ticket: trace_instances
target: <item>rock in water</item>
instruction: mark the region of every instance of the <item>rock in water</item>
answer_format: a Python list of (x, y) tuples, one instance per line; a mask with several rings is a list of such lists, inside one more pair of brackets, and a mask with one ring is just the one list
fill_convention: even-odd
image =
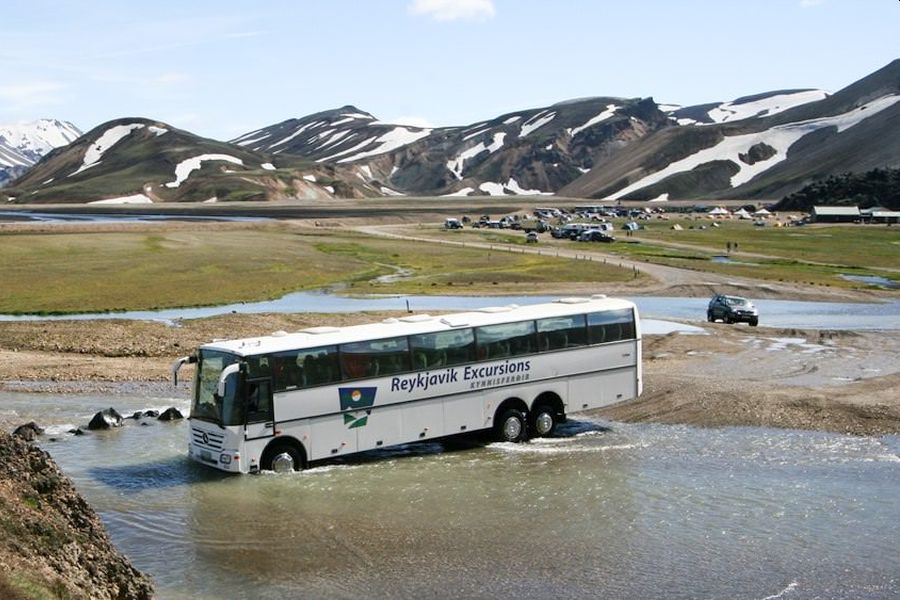
[(158, 416), (158, 420), (165, 421), (170, 421), (174, 420), (183, 419), (182, 413), (178, 409), (171, 407), (166, 409), (163, 413)]
[(123, 417), (113, 408), (109, 408), (96, 413), (88, 425), (88, 430), (103, 430), (122, 426), (123, 422)]
[(36, 437), (45, 431), (33, 421), (19, 426), (13, 431), (13, 435), (21, 438), (27, 441), (33, 441)]

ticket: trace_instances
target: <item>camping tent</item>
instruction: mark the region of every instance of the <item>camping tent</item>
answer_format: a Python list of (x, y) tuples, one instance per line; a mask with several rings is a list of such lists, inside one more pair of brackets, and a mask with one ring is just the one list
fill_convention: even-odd
[(759, 218), (766, 218), (770, 217), (772, 213), (766, 209), (765, 208), (761, 208), (753, 213), (753, 216)]
[(750, 213), (749, 213), (743, 208), (741, 208), (733, 214), (741, 219), (750, 219), (751, 217)]
[(721, 207), (715, 207), (706, 214), (713, 216), (722, 216), (731, 214), (727, 210)]

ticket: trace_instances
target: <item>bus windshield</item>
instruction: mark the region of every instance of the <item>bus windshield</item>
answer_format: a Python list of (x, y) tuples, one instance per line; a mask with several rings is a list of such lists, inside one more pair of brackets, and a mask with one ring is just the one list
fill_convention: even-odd
[(215, 394), (219, 378), (223, 369), (239, 360), (237, 356), (225, 352), (201, 349), (197, 374), (197, 380), (191, 413), (192, 418), (208, 421), (222, 425), (235, 425), (243, 423), (242, 404), (238, 393), (238, 378), (235, 374), (227, 379), (225, 397), (218, 398)]

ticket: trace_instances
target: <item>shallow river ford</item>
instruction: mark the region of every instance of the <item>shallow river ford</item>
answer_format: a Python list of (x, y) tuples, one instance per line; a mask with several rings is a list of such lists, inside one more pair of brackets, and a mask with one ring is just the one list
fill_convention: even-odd
[[(298, 598), (302, 597), (715, 598), (897, 598), (900, 591), (900, 436), (854, 437), (835, 434), (752, 428), (699, 429), (682, 426), (610, 423), (581, 416), (564, 425), (559, 437), (521, 444), (427, 443), (367, 454), (352, 462), (323, 465), (294, 475), (225, 476), (186, 459), (187, 422), (127, 421), (125, 428), (78, 437), (50, 432), (41, 441), (100, 514), (119, 548), (155, 580), (159, 598)], [(24, 420), (84, 425), (95, 410), (112, 405), (124, 414), (145, 408), (188, 407), (184, 399), (0, 393), (0, 410)]]

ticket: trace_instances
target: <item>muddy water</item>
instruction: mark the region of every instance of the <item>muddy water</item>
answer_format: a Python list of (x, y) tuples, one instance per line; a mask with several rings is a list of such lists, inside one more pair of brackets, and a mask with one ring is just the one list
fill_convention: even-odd
[(419, 597), (628, 598), (648, 597), (735, 598), (893, 598), (900, 594), (900, 437), (860, 438), (832, 434), (745, 428), (709, 429), (656, 425), (620, 425), (582, 417), (565, 425), (559, 437), (517, 445), (465, 441), (404, 446), (290, 475), (225, 476), (185, 460), (186, 423), (130, 422), (123, 429), (77, 437), (58, 433), (71, 424), (83, 424), (94, 410), (113, 404), (123, 413), (150, 407), (185, 406), (183, 399), (1, 394), (0, 411), (57, 425), (42, 442), (102, 516), (119, 548), (155, 579), (160, 598)]

